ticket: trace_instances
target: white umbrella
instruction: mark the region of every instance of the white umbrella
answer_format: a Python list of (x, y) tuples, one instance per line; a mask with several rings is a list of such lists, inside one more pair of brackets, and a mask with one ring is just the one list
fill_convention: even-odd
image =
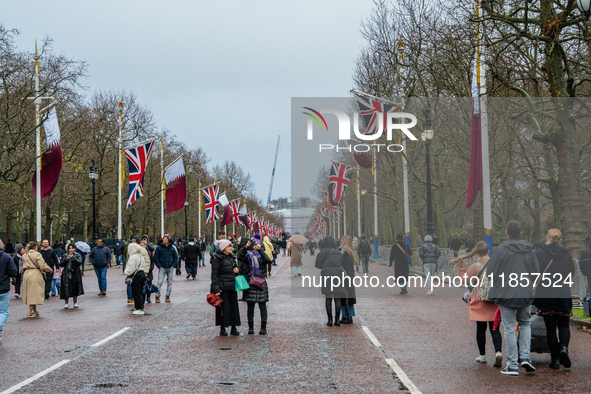
[(77, 248), (78, 249), (84, 253), (86, 253), (90, 252), (90, 246), (86, 243), (82, 241), (79, 241), (75, 243), (75, 244)]

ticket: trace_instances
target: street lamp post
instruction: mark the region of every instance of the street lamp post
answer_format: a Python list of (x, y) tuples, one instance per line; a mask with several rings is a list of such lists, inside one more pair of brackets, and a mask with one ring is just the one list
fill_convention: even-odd
[(93, 211), (93, 244), (96, 245), (98, 237), (97, 235), (96, 204), (96, 195), (95, 190), (96, 182), (98, 178), (98, 169), (95, 165), (95, 161), (96, 160), (92, 159), (92, 164), (90, 168), (89, 176), (92, 182), (92, 187), (93, 199), (92, 203)]
[(184, 204), (185, 218), (185, 239), (188, 240), (188, 223), (187, 208), (189, 204), (187, 200), (186, 200)]
[(432, 123), (430, 117), (430, 111), (429, 107), (424, 109), (425, 120), (423, 124), (424, 130), (421, 136), (422, 141), (426, 143), (426, 171), (427, 193), (427, 215), (426, 234), (432, 236), (434, 243), (437, 243), (437, 238), (435, 235), (435, 229), (433, 224), (432, 211), (431, 177), (430, 166), (430, 141), (433, 137)]

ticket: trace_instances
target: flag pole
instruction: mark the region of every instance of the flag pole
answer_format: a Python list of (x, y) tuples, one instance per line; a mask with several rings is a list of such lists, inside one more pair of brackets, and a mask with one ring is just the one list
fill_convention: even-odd
[(346, 226), (346, 204), (344, 200), (343, 201), (343, 235), (347, 235)]
[(36, 111), (36, 240), (39, 245), (42, 241), (41, 237), (41, 158), (40, 135), (40, 109), (41, 99), (40, 94), (39, 56), (37, 50), (37, 43), (35, 40), (35, 98), (34, 102)]
[(359, 183), (360, 167), (358, 163), (357, 168), (357, 184), (356, 182), (357, 190), (357, 236), (360, 237), (361, 235), (361, 220), (360, 199), (360, 181)]
[[(483, 207), (484, 241), (489, 245), (489, 257), (493, 250), (492, 227), (492, 207), (491, 202), (490, 179), (489, 145), (488, 128), (488, 121), (486, 101), (486, 79), (485, 75), (486, 71), (484, 66), (481, 62), (480, 55), (480, 22), (477, 23), (477, 81), (480, 91), (479, 97), (481, 116), (481, 138), (483, 182), (482, 190), (483, 192)], [(480, 10), (477, 2), (476, 5), (477, 21), (480, 17)]]
[(165, 190), (164, 167), (164, 158), (163, 137), (163, 133), (162, 131), (161, 138), (161, 152), (160, 159), (161, 169), (161, 183), (162, 187), (161, 198), (161, 237), (162, 239), (165, 233), (164, 230), (164, 212)]
[(201, 192), (202, 194), (201, 187), (201, 167), (199, 164), (199, 168), (198, 187), (199, 188), (198, 201), (199, 206), (198, 213), (198, 237), (201, 237)]
[(375, 233), (374, 240), (374, 253), (373, 258), (378, 259), (380, 258), (378, 250), (378, 210), (377, 187), (377, 182), (376, 159), (376, 155), (375, 148), (372, 148), (373, 152), (373, 167), (372, 167), (374, 179), (374, 235)]
[[(402, 142), (404, 155), (402, 155), (403, 165), (403, 172), (404, 194), (404, 206), (405, 228), (405, 242), (409, 247), (411, 246), (410, 231), (410, 218), (409, 195), (408, 172), (407, 164), (406, 151), (407, 136), (405, 135)], [(400, 118), (398, 122), (402, 123), (402, 118)], [(399, 104), (400, 111), (403, 105)]]
[(123, 165), (122, 154), (123, 156), (122, 145), (122, 113), (124, 106), (124, 104), (121, 100), (118, 105), (119, 109), (118, 126), (119, 124), (118, 149), (118, 209), (118, 236), (119, 246), (122, 247), (122, 210), (121, 205), (123, 182), (123, 178), (122, 173)]

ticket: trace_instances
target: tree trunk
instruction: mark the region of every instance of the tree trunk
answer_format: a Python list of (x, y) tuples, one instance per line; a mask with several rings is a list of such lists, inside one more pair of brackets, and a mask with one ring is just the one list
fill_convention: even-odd
[(6, 213), (6, 238), (8, 239), (13, 239), (12, 232), (13, 212), (11, 211)]

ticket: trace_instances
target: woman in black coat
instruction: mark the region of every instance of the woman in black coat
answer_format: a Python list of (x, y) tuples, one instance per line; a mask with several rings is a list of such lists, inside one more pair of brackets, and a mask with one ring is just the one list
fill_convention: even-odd
[(218, 244), (220, 249), (215, 252), (211, 261), (212, 268), (210, 293), (220, 295), (223, 301), (220, 305), (216, 307), (216, 326), (220, 326), (220, 336), (227, 336), (226, 327), (231, 326), (231, 335), (239, 335), (237, 328), (241, 324), (237, 293), (235, 290), (235, 277), (240, 274), (233, 248), (230, 241), (226, 240), (221, 240)]
[[(249, 283), (253, 275), (262, 279), (267, 279), (267, 265), (270, 261), (269, 256), (265, 253), (260, 244), (255, 241), (251, 243), (249, 239), (242, 237), (240, 244), (241, 248), (238, 254), (239, 268)], [(244, 299), (247, 303), (247, 316), (249, 328), (248, 334), (254, 334), (254, 316), (255, 304), (258, 304), (261, 317), (261, 328), (258, 335), (266, 335), (266, 328), (268, 315), (266, 304), (269, 300), (269, 294), (267, 282), (265, 280), (263, 290), (251, 285), (249, 290), (244, 291)]]
[(404, 282), (400, 281), (400, 283), (404, 283), (405, 285), (401, 287), (400, 294), (404, 294), (408, 293), (406, 283), (408, 282), (409, 272), (409, 267), (408, 256), (412, 256), (412, 252), (409, 246), (405, 243), (401, 234), (396, 234), (396, 243), (392, 246), (390, 254), (389, 265), (391, 267), (394, 261), (395, 275), (398, 284), (398, 278), (404, 277)]
[(73, 243), (68, 245), (68, 250), (66, 254), (64, 254), (59, 265), (63, 268), (61, 275), (61, 282), (60, 299), (66, 300), (65, 301), (64, 309), (68, 309), (69, 305), (68, 304), (69, 298), (72, 297), (74, 304), (74, 308), (78, 308), (77, 299), (79, 295), (83, 295), (84, 293), (81, 271), (82, 258), (79, 253), (76, 252), (76, 247)]
[(355, 287), (353, 284), (353, 280), (355, 277), (355, 265), (358, 264), (358, 255), (354, 252), (351, 237), (346, 235), (341, 238), (342, 254), (341, 265), (345, 273), (345, 278), (350, 278), (345, 282), (346, 298), (341, 298), (341, 313), (342, 315), (341, 324), (352, 324), (355, 313), (354, 305), (356, 304), (356, 298)]
[[(568, 355), (568, 347), (570, 338), (569, 319), (572, 314), (572, 306), (571, 289), (569, 285), (564, 283), (570, 274), (570, 281), (573, 281), (575, 270), (574, 264), (570, 252), (560, 245), (562, 234), (558, 229), (550, 229), (547, 235), (547, 244), (535, 251), (540, 270), (540, 278), (537, 285), (533, 304), (539, 309), (538, 314), (543, 316), (547, 332), (547, 339), (551, 354), (551, 362), (549, 367), (553, 369), (559, 369), (561, 363), (566, 369), (572, 365)], [(558, 278), (555, 274), (560, 274), (563, 282), (557, 283), (558, 288), (553, 286)], [(548, 278), (552, 279), (549, 287)], [(558, 339), (556, 332), (558, 328)]]
[[(332, 305), (333, 299), (335, 306), (335, 313), (334, 326), (340, 326), (341, 299), (346, 297), (342, 281), (343, 269), (341, 265), (342, 256), (333, 237), (329, 235), (320, 242), (321, 250), (317, 256), (315, 264), (316, 268), (321, 268), (321, 273), (322, 285), (321, 292), (326, 296), (325, 305), (328, 318), (327, 326), (333, 326)], [(340, 283), (337, 283), (335, 278), (335, 283), (340, 285), (333, 288), (331, 285), (331, 277), (338, 277)]]

